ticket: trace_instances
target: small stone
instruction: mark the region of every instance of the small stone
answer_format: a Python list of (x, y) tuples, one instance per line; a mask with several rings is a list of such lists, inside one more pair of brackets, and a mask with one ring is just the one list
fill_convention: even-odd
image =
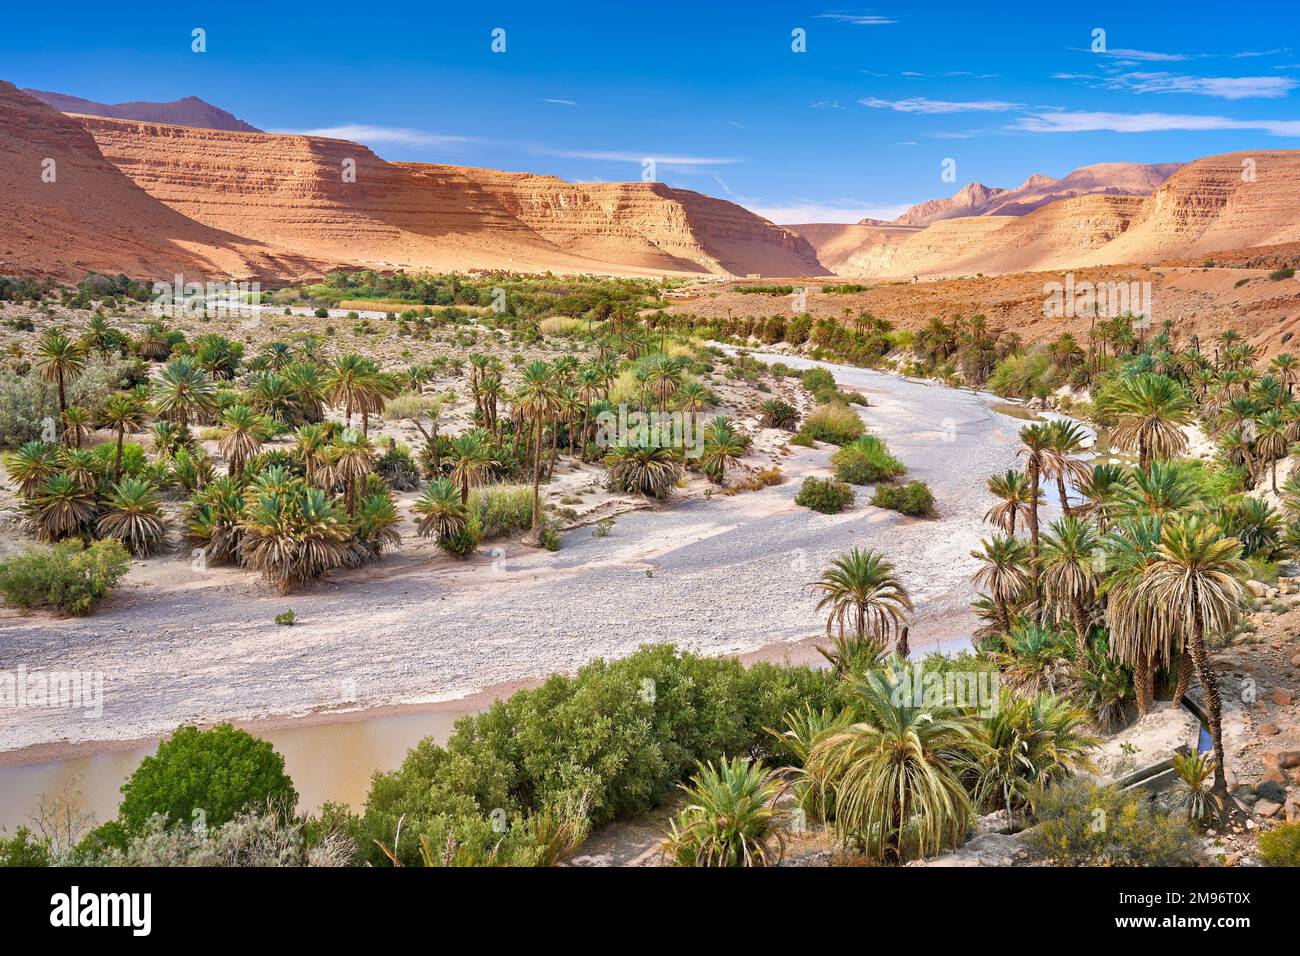
[(1264, 723), (1258, 729), (1258, 733), (1262, 736), (1275, 736), (1279, 733), (1279, 729), (1277, 725), (1272, 723)]
[(1300, 668), (1300, 653), (1298, 653), (1292, 657), (1291, 656), (1290, 663), (1292, 667)]
[(1246, 582), (1246, 588), (1254, 597), (1263, 598), (1267, 592), (1267, 586), (1261, 582), (1252, 579)]
[(1294, 700), (1294, 696), (1290, 691), (1283, 688), (1275, 688), (1271, 695), (1273, 702), (1279, 706), (1290, 706)]
[(1224, 859), (1224, 865), (1229, 866), (1235, 866), (1240, 860), (1240, 856), (1236, 854), (1229, 854)]
[(1274, 816), (1283, 809), (1282, 804), (1267, 800), (1262, 800), (1255, 804), (1255, 810), (1261, 817), (1270, 818)]

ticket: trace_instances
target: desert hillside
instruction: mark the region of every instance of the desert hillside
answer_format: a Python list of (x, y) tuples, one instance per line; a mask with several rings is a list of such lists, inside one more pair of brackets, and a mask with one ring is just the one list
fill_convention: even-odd
[(21, 92), (9, 83), (0, 82), (0, 208), (4, 209), (5, 228), (0, 240), (0, 273), (38, 273), (77, 280), (91, 270), (145, 277), (169, 275), (179, 270), (193, 274), (244, 277), (311, 273), (320, 267), (301, 256), (284, 254), (247, 239), (191, 220), (147, 194), (104, 157), (87, 131), (77, 122)]
[[(1177, 163), (1143, 164), (1109, 162), (1081, 167), (1058, 179), (1039, 174), (1030, 175), (1020, 187), (1012, 189), (989, 187), (977, 182), (969, 183), (949, 198), (930, 200), (912, 206), (894, 221), (895, 225), (924, 226), (944, 219), (987, 215), (1020, 216), (1057, 201), (1090, 194), (1148, 196), (1181, 166)], [(865, 220), (862, 224), (875, 224)]]
[[(839, 275), (876, 278), (947, 277), (1121, 264), (1198, 261), (1215, 254), (1235, 255), (1245, 249), (1300, 241), (1300, 224), (1293, 214), (1300, 202), (1300, 151), (1258, 151), (1210, 156), (1178, 168), (1148, 196), (1083, 187), (1120, 182), (1135, 190), (1144, 182), (1160, 176), (1162, 167), (1104, 164), (1075, 171), (1060, 184), (1074, 178), (1079, 194), (1043, 202), (1027, 213), (1010, 214), (1040, 201), (1028, 190), (1012, 203), (996, 204), (1007, 192), (985, 204), (992, 212), (937, 219), (924, 227), (901, 225), (793, 226), (813, 244), (822, 263)], [(961, 201), (968, 204), (979, 192), (967, 190)], [(1243, 176), (1249, 159), (1254, 179)], [(1104, 167), (1123, 167), (1124, 176)]]
[(171, 102), (130, 102), (114, 104), (105, 104), (61, 93), (23, 88), (23, 93), (41, 101), (61, 112), (99, 116), (231, 131), (260, 132), (258, 128), (239, 119), (230, 113), (191, 95)]
[(648, 273), (825, 274), (808, 241), (731, 203), (656, 183), (570, 184), (554, 177), (443, 165), (387, 162), (359, 143), (318, 137), (227, 132), (85, 116), (79, 118), (106, 157), (148, 193), (190, 218), (280, 247), (341, 264), (381, 268), (550, 270), (567, 272)]

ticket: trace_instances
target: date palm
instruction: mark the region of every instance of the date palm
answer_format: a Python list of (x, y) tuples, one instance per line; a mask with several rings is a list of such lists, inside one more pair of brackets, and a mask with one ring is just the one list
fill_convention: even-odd
[(700, 763), (689, 783), (678, 785), (686, 795), (687, 804), (674, 818), (662, 847), (665, 856), (679, 866), (704, 867), (761, 867), (779, 864), (784, 853), (785, 835), (792, 815), (778, 803), (786, 789), (778, 776), (767, 770), (761, 762), (739, 757), (729, 759), (723, 756), (717, 765)]
[(116, 436), (116, 446), (114, 460), (113, 479), (116, 483), (121, 479), (122, 459), (125, 435), (143, 427), (145, 419), (144, 409), (141, 402), (134, 394), (114, 394), (101, 405), (98, 418), (101, 427), (112, 430)]
[(447, 459), (452, 466), (450, 476), (451, 480), (460, 490), (462, 504), (468, 504), (470, 490), (483, 484), (497, 463), (489, 438), (483, 431), (475, 429), (451, 439)]
[(1285, 388), (1289, 397), (1292, 393), (1297, 376), (1300, 371), (1300, 359), (1291, 353), (1283, 352), (1274, 357), (1270, 364), (1270, 368)]
[[(1018, 519), (1023, 519), (1027, 522), (1032, 506), (1030, 500), (1030, 484), (1026, 474), (1012, 468), (1003, 475), (995, 475), (987, 480), (988, 491), (999, 499), (999, 503), (993, 506), (984, 516), (984, 520), (1014, 536)], [(1038, 503), (1039, 507), (1045, 503), (1040, 492)]]
[(538, 533), (541, 523), (540, 487), (542, 456), (542, 437), (547, 423), (551, 421), (557, 413), (559, 398), (552, 368), (543, 361), (538, 360), (532, 362), (523, 369), (523, 377), (517, 397), (519, 409), (529, 424), (532, 437), (532, 464), (533, 468), (532, 493), (532, 533)]
[(700, 463), (707, 469), (716, 473), (719, 485), (725, 485), (727, 468), (738, 463), (739, 459), (748, 451), (749, 443), (744, 435), (736, 430), (729, 421), (723, 419), (705, 428), (705, 440)]
[(1074, 626), (1077, 660), (1086, 660), (1092, 612), (1099, 580), (1098, 557), (1102, 554), (1097, 536), (1091, 524), (1076, 517), (1067, 516), (1053, 523), (1044, 538), (1041, 557), (1044, 597), (1047, 604), (1057, 610), (1058, 617), (1068, 618)]
[(379, 367), (372, 359), (354, 354), (346, 354), (338, 357), (325, 373), (322, 383), (324, 394), (333, 405), (344, 408), (346, 425), (350, 426), (354, 412), (366, 413), (377, 405), (382, 408), (382, 400), (377, 391), (380, 373)]
[(217, 406), (216, 387), (190, 356), (180, 356), (165, 365), (153, 383), (152, 396), (156, 412), (160, 417), (185, 428), (193, 421), (199, 421), (214, 412)]
[(61, 472), (50, 476), (36, 492), (28, 504), (28, 511), (36, 536), (46, 542), (58, 541), (70, 537), (87, 534), (92, 526), (97, 512), (96, 496), (81, 481), (65, 472)]
[(242, 477), (247, 461), (258, 453), (266, 436), (264, 418), (247, 405), (237, 404), (227, 408), (221, 419), (221, 436), (218, 443), (218, 451), (227, 460), (229, 473), (237, 477)]
[(102, 358), (107, 358), (113, 351), (117, 350), (124, 340), (124, 336), (110, 325), (107, 319), (101, 315), (95, 315), (88, 322), (80, 340), (80, 344), (86, 353), (95, 352)]
[(105, 510), (98, 520), (97, 529), (100, 536), (116, 538), (136, 557), (145, 557), (157, 551), (164, 543), (166, 536), (166, 524), (163, 517), (156, 488), (151, 482), (138, 478), (126, 478), (115, 485), (109, 494), (105, 504)]
[(1189, 649), (1202, 690), (1216, 760), (1214, 791), (1226, 799), (1225, 761), (1221, 731), (1221, 705), (1216, 674), (1205, 643), (1208, 637), (1227, 633), (1239, 621), (1242, 580), (1249, 574), (1249, 566), (1241, 560), (1239, 543), (1235, 538), (1222, 536), (1216, 526), (1202, 515), (1178, 516), (1164, 523), (1157, 559), (1150, 566), (1139, 591), (1157, 605), (1187, 636)]
[(10, 479), (18, 483), (18, 493), (24, 498), (30, 498), (53, 475), (59, 471), (59, 456), (57, 446), (34, 440), (24, 444), (14, 452), (5, 456), (5, 463)]
[(325, 399), (320, 366), (312, 361), (300, 361), (287, 366), (283, 372), (283, 378), (292, 394), (297, 421), (309, 423), (319, 423), (325, 418)]
[(374, 458), (374, 446), (365, 435), (353, 429), (346, 429), (337, 437), (332, 449), (334, 453), (331, 462), (332, 473), (336, 480), (343, 484), (345, 507), (349, 515), (355, 515), (358, 485), (364, 482), (373, 470)]
[(1063, 693), (1070, 688), (1073, 680), (1074, 668), (1070, 658), (1073, 649), (1069, 638), (1057, 631), (1029, 622), (1014, 627), (1007, 638), (1004, 651), (994, 653), (993, 657), (998, 664), (1002, 680), (1009, 688), (1019, 694), (1031, 696), (1045, 692), (1053, 694)]
[(1026, 462), (1025, 473), (1029, 481), (1028, 512), (1031, 551), (1030, 562), (1034, 601), (1038, 601), (1040, 595), (1039, 578), (1040, 533), (1039, 522), (1039, 505), (1041, 498), (1040, 483), (1044, 476), (1044, 461), (1051, 452), (1053, 438), (1049, 424), (1044, 422), (1036, 422), (1020, 428), (1019, 435), (1022, 447), (1017, 453), (1025, 456)]
[(872, 671), (852, 684), (863, 721), (832, 730), (815, 740), (805, 766), (807, 777), (818, 788), (834, 792), (836, 829), (842, 838), (858, 843), (872, 859), (900, 863), (911, 851), (921, 858), (957, 844), (966, 834), (973, 808), (961, 775), (978, 747), (969, 721), (950, 709), (914, 706), (899, 684), (911, 678), (906, 668)]
[(828, 612), (826, 629), (828, 636), (836, 630), (841, 636), (847, 633), (859, 639), (870, 637), (887, 643), (901, 634), (913, 605), (906, 588), (893, 572), (893, 565), (873, 550), (855, 548), (834, 561), (814, 585), (822, 594), (816, 610)]
[(1075, 514), (1091, 516), (1096, 522), (1100, 533), (1106, 533), (1111, 523), (1123, 510), (1131, 495), (1133, 484), (1127, 470), (1121, 466), (1108, 464), (1097, 464), (1092, 467), (1091, 475), (1078, 487), (1085, 501), (1082, 508), (1076, 508)]
[(1185, 472), (1174, 463), (1156, 460), (1152, 462), (1148, 471), (1133, 473), (1133, 484), (1120, 510), (1124, 517), (1140, 517), (1146, 515), (1162, 516), (1180, 511), (1193, 505), (1197, 499), (1196, 489), (1192, 486)]
[(1271, 479), (1271, 487), (1274, 494), (1278, 495), (1277, 474), (1277, 461), (1286, 456), (1288, 445), (1287, 434), (1287, 424), (1278, 410), (1270, 410), (1260, 416), (1257, 423), (1256, 447), (1262, 459), (1270, 463)]
[(972, 582), (987, 591), (996, 609), (999, 628), (1005, 635), (1012, 627), (1012, 610), (1020, 604), (1031, 583), (1031, 577), (1028, 570), (1028, 547), (1023, 541), (1010, 535), (996, 535), (990, 540), (981, 540), (981, 550), (972, 551), (971, 555), (982, 563), (972, 577)]
[(240, 486), (227, 475), (210, 482), (196, 494), (191, 504), (187, 521), (187, 533), (191, 542), (200, 546), (203, 560), (213, 564), (236, 560), (238, 556), (238, 546), (242, 533), (240, 527), (245, 500)]
[(417, 534), (422, 537), (431, 537), (440, 540), (453, 537), (463, 531), (468, 521), (468, 510), (454, 484), (448, 478), (439, 478), (429, 483), (421, 495), (411, 506), (413, 513), (418, 517)]
[(378, 560), (387, 549), (400, 547), (401, 535), (398, 529), (400, 518), (391, 491), (378, 477), (371, 475), (365, 495), (360, 493), (352, 517), (352, 539), (350, 543), (348, 563), (357, 566)]
[(625, 492), (656, 498), (664, 498), (668, 495), (682, 474), (681, 457), (677, 449), (655, 444), (647, 440), (628, 442), (614, 447), (604, 460), (607, 467), (607, 482), (610, 488)]
[(1163, 375), (1146, 374), (1123, 378), (1118, 381), (1107, 406), (1117, 421), (1111, 432), (1111, 441), (1116, 447), (1138, 453), (1140, 470), (1148, 471), (1153, 459), (1172, 459), (1184, 454), (1188, 439), (1179, 426), (1191, 421), (1195, 410), (1194, 403), (1178, 383)]
[(1067, 483), (1078, 485), (1087, 480), (1091, 472), (1091, 466), (1075, 456), (1085, 452), (1087, 435), (1082, 426), (1075, 422), (1063, 419), (1055, 419), (1048, 423), (1048, 444), (1042, 457), (1042, 478), (1055, 481), (1062, 509), (1066, 516), (1072, 515), (1072, 510), (1067, 491)]
[(347, 517), (323, 490), (307, 486), (301, 479), (292, 479), (276, 489), (257, 493), (245, 504), (239, 523), (239, 557), (245, 565), (261, 573), (283, 594), (342, 565), (348, 554), (347, 543), (351, 533)]
[(66, 386), (83, 372), (85, 365), (85, 353), (82, 346), (57, 329), (47, 329), (42, 335), (37, 344), (35, 365), (43, 380), (56, 386), (59, 416), (63, 420), (67, 408)]

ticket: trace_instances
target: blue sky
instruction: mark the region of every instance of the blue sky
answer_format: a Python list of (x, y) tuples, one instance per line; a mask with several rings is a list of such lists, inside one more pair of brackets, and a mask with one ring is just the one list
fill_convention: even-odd
[[(1036, 172), (1058, 177), (1078, 166), (1102, 161), (1181, 162), (1218, 151), (1300, 148), (1300, 34), (1294, 5), (1253, 2), (1242, 6), (1095, 2), (1077, 10), (1054, 10), (1051, 4), (896, 3), (857, 7), (828, 4), (675, 2), (542, 4), (342, 3), (321, 0), (305, 7), (274, 3), (9, 5), (0, 37), (0, 80), (110, 102), (199, 96), (266, 130), (320, 131), (364, 142), (383, 157), (551, 173), (570, 180), (639, 180), (644, 158), (655, 158), (656, 179), (737, 201), (780, 222), (849, 221), (868, 215), (891, 217), (912, 202), (949, 194), (971, 179), (1010, 188)], [(192, 29), (206, 30), (207, 52), (192, 53)], [(940, 180), (944, 159), (956, 161), (956, 185)], [(495, 28), (505, 30), (505, 53), (490, 49)], [(806, 52), (792, 50), (795, 29), (804, 30)], [(1104, 52), (1093, 52), (1095, 29), (1105, 30)]]

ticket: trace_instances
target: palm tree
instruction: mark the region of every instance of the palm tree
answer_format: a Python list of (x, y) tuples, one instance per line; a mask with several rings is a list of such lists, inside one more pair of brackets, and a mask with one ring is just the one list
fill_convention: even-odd
[(31, 499), (28, 508), (35, 534), (42, 540), (50, 542), (88, 533), (97, 513), (97, 506), (93, 488), (87, 488), (81, 480), (65, 472), (60, 472), (50, 476)]
[(1050, 784), (1063, 779), (1078, 771), (1093, 768), (1087, 752), (1100, 741), (1085, 732), (1089, 714), (1050, 693), (1018, 698), (1004, 688), (991, 715), (977, 724), (976, 737), (981, 745), (972, 793), (977, 805), (1005, 809), (1011, 822), (1015, 821), (1017, 811), (1033, 807), (1038, 794)]
[(1256, 418), (1260, 412), (1254, 402), (1245, 397), (1237, 397), (1228, 401), (1218, 415), (1218, 425), (1223, 434), (1221, 441), (1231, 446), (1232, 450), (1241, 455), (1247, 470), (1249, 480), (1252, 485), (1255, 475), (1255, 465), (1252, 453)]
[(1174, 463), (1157, 460), (1152, 462), (1148, 472), (1137, 471), (1133, 476), (1133, 485), (1121, 507), (1122, 514), (1127, 517), (1137, 517), (1153, 514), (1158, 516), (1173, 513), (1191, 506), (1197, 499), (1196, 489), (1192, 486), (1185, 472)]
[[(1030, 501), (1030, 484), (1025, 474), (1012, 468), (1003, 475), (996, 475), (990, 478), (987, 484), (988, 490), (1001, 500), (986, 513), (984, 520), (1014, 536), (1018, 517), (1023, 517), (1026, 521), (1032, 508)], [(1044, 502), (1040, 493), (1038, 504), (1042, 506)]]
[(240, 486), (230, 477), (224, 476), (212, 481), (196, 493), (189, 510), (187, 533), (190, 541), (201, 546), (205, 560), (211, 564), (234, 560), (238, 557), (238, 548), (242, 533), (240, 525), (245, 502)]
[[(841, 636), (847, 632), (860, 639), (868, 636), (887, 643), (901, 633), (906, 623), (906, 615), (914, 609), (907, 589), (893, 573), (893, 565), (873, 550), (854, 548), (848, 553), (837, 558), (814, 586), (823, 593), (816, 610), (828, 609), (826, 630), (829, 636), (836, 629)], [(900, 655), (906, 656), (906, 647), (900, 647)]]
[(375, 395), (376, 375), (378, 368), (371, 359), (354, 354), (346, 354), (338, 357), (325, 373), (323, 384), (324, 394), (333, 405), (344, 407), (346, 424), (350, 426), (353, 413), (373, 406), (376, 400)]
[(1080, 424), (1066, 419), (1054, 419), (1048, 423), (1049, 440), (1042, 457), (1042, 478), (1055, 480), (1061, 505), (1066, 516), (1072, 515), (1072, 511), (1067, 492), (1067, 481), (1077, 485), (1087, 480), (1091, 472), (1090, 466), (1075, 457), (1085, 450), (1086, 433)]
[(236, 404), (227, 408), (221, 420), (222, 425), (218, 448), (220, 454), (228, 460), (228, 473), (241, 478), (247, 461), (260, 451), (266, 433), (263, 417), (246, 405)]
[(88, 321), (80, 341), (83, 350), (87, 353), (94, 351), (102, 358), (106, 358), (122, 344), (123, 340), (122, 334), (110, 325), (105, 317), (101, 315), (95, 315)]
[(532, 533), (536, 534), (540, 529), (542, 517), (540, 494), (542, 436), (547, 422), (554, 417), (559, 401), (551, 367), (537, 359), (525, 367), (517, 401), (520, 410), (530, 424), (532, 435), (533, 478), (532, 482), (533, 496)]
[(374, 446), (364, 434), (350, 428), (344, 430), (337, 438), (332, 448), (334, 453), (331, 463), (332, 474), (343, 483), (345, 507), (349, 515), (355, 514), (357, 484), (364, 481), (373, 470), (374, 454)]
[(143, 428), (144, 422), (144, 410), (139, 399), (130, 393), (113, 395), (101, 406), (99, 414), (99, 423), (101, 427), (109, 429), (116, 433), (116, 445), (113, 475), (114, 482), (120, 481), (125, 433)]
[(1179, 427), (1191, 421), (1195, 409), (1192, 401), (1181, 386), (1165, 375), (1146, 374), (1119, 379), (1106, 406), (1117, 420), (1111, 431), (1111, 441), (1116, 447), (1138, 453), (1140, 470), (1148, 471), (1153, 458), (1170, 459), (1180, 456), (1187, 448), (1187, 437)]
[(1023, 541), (1010, 535), (995, 535), (992, 540), (981, 540), (982, 550), (972, 551), (971, 555), (982, 563), (971, 579), (974, 584), (987, 590), (997, 610), (998, 624), (1003, 634), (1011, 630), (1012, 623), (1012, 608), (1018, 606), (1032, 581), (1028, 569), (1028, 548)]
[(1049, 422), (1036, 422), (1022, 427), (1018, 434), (1023, 446), (1018, 453), (1026, 456), (1026, 474), (1029, 480), (1028, 513), (1031, 549), (1030, 567), (1033, 583), (1033, 595), (1036, 602), (1039, 596), (1039, 566), (1040, 538), (1038, 512), (1040, 497), (1040, 482), (1043, 476), (1044, 461), (1051, 449), (1053, 438)]
[(1053, 523), (1044, 539), (1041, 559), (1045, 601), (1058, 609), (1058, 616), (1068, 616), (1074, 626), (1077, 659), (1082, 662), (1086, 659), (1091, 619), (1091, 611), (1099, 581), (1099, 569), (1095, 566), (1100, 552), (1099, 541), (1091, 524), (1076, 517), (1067, 516)]
[(683, 373), (682, 364), (678, 359), (661, 354), (651, 359), (648, 373), (647, 384), (657, 400), (660, 412), (665, 411), (670, 400), (682, 383)]
[[(1183, 646), (1182, 633), (1177, 621), (1152, 603), (1140, 589), (1149, 567), (1159, 558), (1158, 548), (1161, 538), (1161, 518), (1151, 515), (1127, 521), (1113, 528), (1106, 541), (1106, 576), (1100, 589), (1107, 599), (1105, 608), (1110, 654), (1132, 667), (1139, 719), (1146, 717), (1153, 699), (1155, 675), (1159, 666), (1169, 667), (1177, 650)], [(1180, 669), (1180, 687), (1173, 698), (1178, 701), (1186, 689), (1186, 680), (1191, 670), (1185, 666)]]
[(70, 405), (63, 413), (63, 441), (69, 447), (75, 449), (81, 448), (82, 444), (93, 432), (90, 411), (81, 405)]
[(58, 472), (59, 459), (57, 447), (34, 440), (24, 444), (16, 451), (5, 457), (5, 463), (10, 479), (18, 482), (18, 492), (24, 498), (30, 498), (53, 475)]
[(189, 356), (180, 356), (165, 365), (153, 384), (152, 395), (156, 411), (159, 416), (186, 428), (192, 420), (197, 420), (213, 412), (217, 406), (215, 386)]
[(283, 378), (293, 396), (293, 403), (299, 420), (308, 423), (319, 423), (325, 418), (325, 399), (320, 366), (312, 361), (299, 361), (284, 368)]
[(447, 456), (452, 466), (450, 478), (460, 489), (462, 504), (468, 504), (470, 490), (483, 484), (492, 468), (496, 466), (496, 461), (486, 435), (480, 430), (472, 430), (452, 439)]
[(730, 423), (724, 419), (710, 425), (705, 431), (705, 442), (701, 458), (701, 464), (710, 471), (715, 471), (719, 485), (725, 485), (725, 474), (728, 467), (738, 463), (739, 459), (748, 451), (749, 445), (747, 437), (737, 431)]
[(337, 504), (320, 489), (307, 486), (301, 479), (294, 479), (273, 490), (259, 491), (246, 503), (240, 519), (238, 553), (247, 566), (262, 573), (282, 594), (341, 565), (347, 557), (350, 529), (346, 515), (340, 514)]
[(303, 464), (305, 480), (309, 483), (316, 484), (317, 472), (323, 463), (325, 449), (332, 441), (332, 427), (327, 424), (304, 424), (295, 431), (295, 442), (293, 453)]
[(370, 477), (368, 494), (360, 495), (352, 515), (352, 539), (350, 543), (348, 564), (356, 566), (379, 559), (386, 549), (400, 547), (401, 535), (397, 527), (400, 519), (391, 490), (376, 476)]
[(166, 536), (166, 527), (155, 486), (149, 481), (138, 478), (128, 478), (116, 483), (108, 497), (105, 511), (98, 521), (97, 528), (99, 535), (119, 539), (135, 557), (145, 557), (161, 548)]
[(1278, 410), (1270, 410), (1260, 416), (1257, 423), (1257, 434), (1256, 447), (1262, 458), (1270, 463), (1271, 473), (1271, 487), (1274, 494), (1278, 494), (1277, 475), (1277, 463), (1280, 458), (1285, 457), (1288, 445), (1287, 434), (1287, 424)]
[(81, 374), (85, 366), (85, 353), (81, 346), (57, 329), (47, 329), (42, 335), (37, 346), (36, 368), (40, 371), (42, 380), (56, 384), (59, 415), (62, 422), (67, 409), (66, 392), (67, 383)]
[(854, 840), (875, 860), (901, 862), (912, 847), (919, 858), (958, 844), (966, 833), (973, 807), (960, 775), (977, 746), (969, 722), (950, 709), (920, 707), (905, 693), (897, 693), (900, 682), (909, 680), (907, 669), (873, 671), (852, 683), (864, 720), (829, 732), (814, 742), (805, 766), (808, 777), (820, 790), (834, 792), (836, 828), (842, 838)]
[(1287, 390), (1288, 397), (1292, 394), (1293, 388), (1297, 378), (1297, 374), (1300, 370), (1300, 359), (1290, 353), (1282, 352), (1273, 358), (1270, 367)]
[(1187, 635), (1190, 652), (1202, 689), (1216, 761), (1214, 790), (1226, 799), (1225, 761), (1221, 731), (1221, 706), (1216, 675), (1206, 647), (1207, 636), (1226, 633), (1238, 620), (1240, 613), (1241, 581), (1249, 572), (1249, 567), (1241, 560), (1239, 542), (1235, 538), (1221, 536), (1217, 528), (1202, 515), (1173, 518), (1164, 524), (1157, 558), (1149, 568), (1139, 590), (1175, 622)]
[(438, 478), (430, 483), (412, 506), (412, 512), (419, 517), (416, 533), (422, 537), (433, 537), (439, 541), (453, 537), (463, 531), (468, 522), (468, 510), (454, 484), (446, 478)]
[(650, 443), (632, 442), (615, 446), (604, 460), (608, 468), (607, 481), (610, 488), (629, 493), (639, 494), (655, 498), (664, 498), (675, 485), (682, 472), (678, 449)]
[(678, 784), (687, 797), (687, 804), (670, 823), (670, 828), (662, 847), (664, 854), (679, 866), (706, 867), (755, 867), (779, 864), (784, 853), (785, 835), (791, 815), (777, 803), (786, 789), (778, 777), (767, 770), (761, 762), (739, 757), (731, 759), (723, 757), (717, 765), (700, 763), (689, 784)]
[(1095, 517), (1099, 532), (1106, 533), (1111, 522), (1122, 510), (1132, 493), (1133, 484), (1127, 470), (1121, 466), (1108, 464), (1097, 464), (1092, 467), (1091, 475), (1078, 486), (1085, 502), (1082, 508), (1077, 508), (1075, 514)]

